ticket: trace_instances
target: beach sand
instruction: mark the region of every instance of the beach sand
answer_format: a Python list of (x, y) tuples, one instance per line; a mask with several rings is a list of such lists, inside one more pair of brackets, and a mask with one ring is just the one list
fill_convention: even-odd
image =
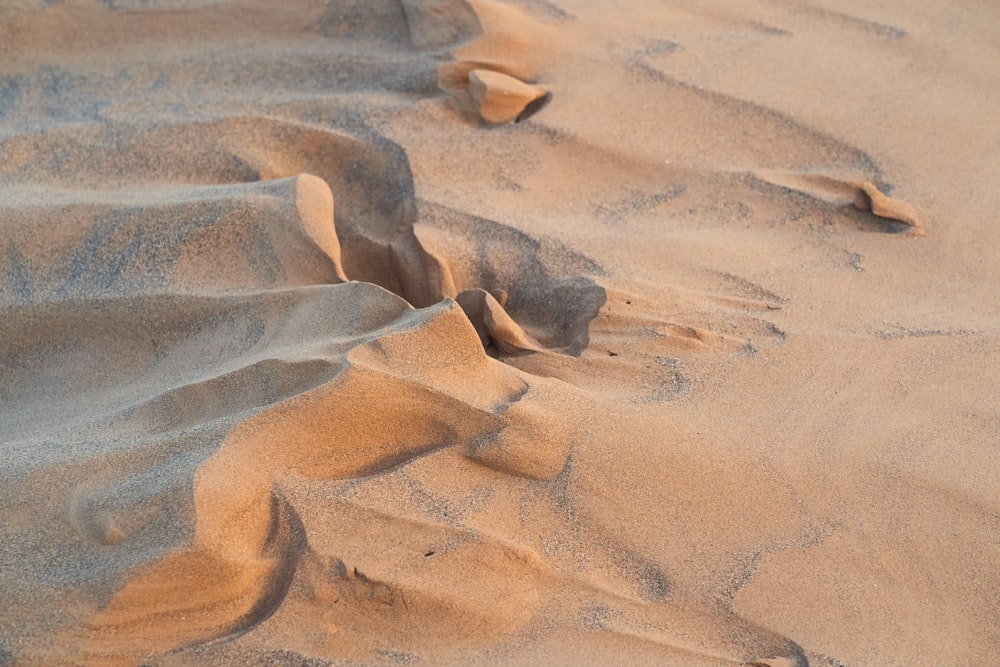
[(0, 5), (0, 626), (0, 665), (601, 665), (756, 666), (985, 665), (1000, 662), (1000, 186), (1000, 5), (990, 1), (724, 0), (289, 0), (8, 0)]

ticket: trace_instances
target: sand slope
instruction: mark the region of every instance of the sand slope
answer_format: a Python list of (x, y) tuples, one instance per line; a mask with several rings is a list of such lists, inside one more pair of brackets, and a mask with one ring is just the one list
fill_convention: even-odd
[(20, 0), (0, 6), (0, 592), (0, 665), (481, 664), (821, 665), (988, 664), (1000, 657), (1000, 490), (995, 452), (1000, 384), (997, 194), (1000, 14), (990, 4), (808, 0), (601, 3), (582, 0), (60, 0)]

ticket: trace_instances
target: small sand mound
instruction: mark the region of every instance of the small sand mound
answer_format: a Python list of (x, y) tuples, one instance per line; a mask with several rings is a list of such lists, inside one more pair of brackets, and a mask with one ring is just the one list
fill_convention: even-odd
[(827, 202), (843, 205), (852, 205), (859, 210), (869, 212), (880, 218), (905, 225), (913, 236), (922, 236), (926, 233), (924, 223), (914, 208), (906, 202), (883, 194), (874, 183), (867, 180), (839, 179), (824, 175), (760, 170), (754, 175), (770, 183), (797, 191)]
[(511, 122), (519, 122), (531, 116), (543, 107), (552, 95), (543, 87), (527, 84), (503, 73), (481, 69), (474, 69), (469, 72), (469, 93), (478, 105), (478, 111), (483, 120), (492, 124), (499, 124)]
[(910, 226), (914, 235), (922, 237), (925, 233), (924, 224), (915, 209), (909, 204), (904, 201), (890, 197), (884, 194), (871, 182), (854, 183), (855, 193), (853, 203), (856, 208), (869, 211), (880, 217), (901, 222)]

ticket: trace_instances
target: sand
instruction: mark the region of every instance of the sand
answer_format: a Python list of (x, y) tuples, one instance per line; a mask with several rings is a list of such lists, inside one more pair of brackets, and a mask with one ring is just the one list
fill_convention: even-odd
[(1000, 4), (922, 0), (638, 0), (628, 3), (557, 0), (10, 0), (0, 4), (0, 456), (0, 665), (764, 665), (777, 666), (984, 665), (1000, 662), (1000, 253), (1000, 84)]

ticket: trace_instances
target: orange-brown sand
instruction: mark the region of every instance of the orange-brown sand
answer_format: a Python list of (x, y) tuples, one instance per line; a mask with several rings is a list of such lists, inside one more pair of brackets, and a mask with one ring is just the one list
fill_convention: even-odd
[(695, 0), (5, 0), (0, 10), (0, 665), (594, 665), (761, 666), (988, 665), (1000, 663), (1000, 93), (1000, 4), (985, 1)]

